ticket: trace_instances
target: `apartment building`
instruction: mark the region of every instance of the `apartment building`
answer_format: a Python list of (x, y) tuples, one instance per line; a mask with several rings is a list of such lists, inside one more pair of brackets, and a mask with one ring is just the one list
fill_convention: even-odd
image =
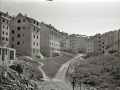
[(114, 44), (114, 32), (112, 31), (105, 33), (105, 42), (106, 48), (108, 48)]
[(59, 52), (60, 48), (60, 41), (61, 37), (60, 39), (61, 34), (60, 36), (60, 31), (59, 31), (52, 26), (51, 25), (50, 23), (49, 25), (44, 23), (45, 22), (41, 22), (40, 24), (41, 30), (40, 38), (41, 40), (40, 45), (41, 53), (46, 56), (53, 56), (54, 51), (55, 52)]
[(66, 39), (65, 50), (66, 52), (70, 52), (70, 40), (69, 35)]
[(60, 50), (65, 50), (66, 46), (66, 42), (68, 34), (69, 33), (61, 32), (61, 39), (60, 46)]
[(70, 52), (73, 53), (78, 53), (79, 40), (77, 36), (78, 35), (72, 34), (69, 36), (70, 40)]
[(96, 35), (87, 39), (86, 46), (86, 53), (89, 54), (96, 54), (105, 53), (105, 37), (100, 34), (96, 34)]
[[(105, 42), (106, 48), (108, 48), (118, 42), (118, 31), (116, 30), (112, 31), (110, 31), (105, 33)], [(119, 35), (119, 37), (120, 37), (120, 36)]]
[(5, 12), (0, 12), (0, 40), (1, 42), (5, 42), (9, 43), (9, 35), (10, 27), (8, 25), (13, 18), (12, 16), (8, 15), (8, 12), (4, 13)]
[(86, 46), (86, 41), (85, 37), (81, 36), (79, 36), (78, 39), (79, 44), (78, 47), (78, 52), (83, 53), (87, 52), (86, 51), (86, 47), (85, 44)]
[(40, 26), (39, 22), (32, 18), (27, 17), (27, 15), (23, 15), (20, 13), (15, 17), (16, 18), (12, 20), (9, 25), (10, 27), (10, 36), (9, 45), (11, 48), (15, 48), (17, 52), (25, 55), (32, 56), (36, 56), (40, 51)]

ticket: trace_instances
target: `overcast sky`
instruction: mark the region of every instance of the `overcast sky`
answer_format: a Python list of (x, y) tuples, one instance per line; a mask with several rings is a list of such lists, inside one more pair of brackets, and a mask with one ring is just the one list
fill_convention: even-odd
[(5, 12), (9, 12), (10, 15), (17, 15), (18, 13), (27, 14), (27, 16), (35, 19), (40, 22), (42, 21), (53, 26), (57, 29), (61, 31), (67, 32), (67, 33), (71, 34), (76, 33), (74, 34), (89, 35), (94, 35), (97, 33), (102, 33), (113, 30), (117, 30), (120, 29), (120, 1), (118, 0), (55, 0), (51, 1), (43, 0), (1, 0), (1, 11)]

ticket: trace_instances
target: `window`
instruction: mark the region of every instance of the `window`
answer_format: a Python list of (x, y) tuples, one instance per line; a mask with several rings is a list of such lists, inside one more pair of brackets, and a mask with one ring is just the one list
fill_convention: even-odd
[(8, 32), (6, 32), (6, 35), (8, 35)]
[(1, 39), (4, 40), (4, 37)]
[(37, 48), (37, 52), (38, 54), (38, 50)]
[(12, 43), (12, 48), (14, 48), (14, 45)]
[(37, 45), (38, 47), (38, 42)]
[(104, 45), (104, 42), (103, 43)]
[(25, 29), (25, 27), (22, 28)]
[(4, 18), (3, 21), (4, 22), (5, 22)]
[(39, 23), (37, 21), (37, 27)]
[(23, 19), (23, 22), (25, 22), (25, 19)]
[(3, 33), (4, 35), (4, 30)]
[(37, 38), (38, 40), (38, 35)]
[(37, 31), (38, 33), (38, 28)]
[(35, 49), (33, 49), (33, 52), (35, 52)]
[(22, 20), (18, 19), (18, 23), (21, 23), (21, 21)]
[(20, 45), (20, 42), (17, 42), (17, 45)]
[(103, 47), (104, 49), (104, 46)]
[(101, 50), (100, 48), (99, 50)]
[(35, 38), (35, 35), (33, 35), (33, 38)]
[(35, 32), (35, 27), (34, 30)]
[(7, 28), (8, 30), (8, 27)]
[(14, 30), (12, 30), (12, 33), (14, 33)]
[(4, 29), (4, 24), (3, 27)]
[(6, 38), (6, 41), (8, 41), (8, 38)]
[(34, 23), (35, 25), (35, 20)]
[(24, 34), (23, 35), (24, 37)]
[(100, 40), (99, 42), (101, 42)]
[(18, 34), (18, 38), (20, 38), (20, 34)]
[(24, 40), (23, 43), (24, 45)]
[(20, 27), (18, 27), (18, 30), (20, 30)]
[(8, 25), (8, 20), (7, 23)]
[(14, 41), (14, 37), (12, 37), (12, 41)]

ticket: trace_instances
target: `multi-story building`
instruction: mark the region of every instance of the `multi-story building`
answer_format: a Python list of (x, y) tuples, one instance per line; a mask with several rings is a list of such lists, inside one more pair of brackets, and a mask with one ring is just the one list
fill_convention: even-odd
[(108, 48), (114, 44), (114, 32), (112, 31), (105, 33), (105, 42), (106, 48)]
[(69, 33), (61, 32), (61, 39), (60, 46), (60, 50), (65, 50), (66, 46), (66, 41), (68, 34)]
[(12, 20), (9, 25), (10, 27), (10, 36), (9, 45), (11, 48), (15, 48), (17, 52), (24, 54), (24, 55), (33, 56), (37, 55), (40, 51), (40, 29), (39, 22), (34, 19), (27, 17), (27, 15), (25, 15), (25, 16), (20, 13), (15, 17), (16, 18)]
[(42, 44), (40, 46), (41, 52), (43, 55), (48, 56), (52, 56), (54, 52), (58, 52), (60, 49), (60, 38), (61, 34), (60, 36), (60, 31), (59, 31), (52, 26), (51, 25), (50, 23), (49, 25), (44, 23), (45, 22), (41, 22), (40, 24), (41, 30), (40, 38), (41, 40), (40, 44)]
[(86, 53), (89, 54), (96, 54), (105, 53), (105, 40), (104, 36), (100, 35), (101, 34), (97, 34), (94, 36), (89, 38), (86, 43)]
[(5, 13), (1, 12), (0, 13), (0, 40), (1, 42), (5, 42), (9, 43), (9, 31), (10, 29), (8, 25), (9, 23), (13, 18), (12, 16), (8, 15), (8, 12)]
[(79, 43), (78, 48), (78, 52), (81, 53), (85, 53), (86, 51), (86, 45), (85, 47), (86, 42), (85, 37), (81, 36), (79, 38), (78, 36), (78, 41)]
[(70, 52), (70, 40), (69, 35), (66, 39), (65, 50), (66, 52)]
[(69, 36), (70, 40), (70, 52), (73, 53), (78, 53), (79, 40), (77, 36), (78, 35), (72, 34)]

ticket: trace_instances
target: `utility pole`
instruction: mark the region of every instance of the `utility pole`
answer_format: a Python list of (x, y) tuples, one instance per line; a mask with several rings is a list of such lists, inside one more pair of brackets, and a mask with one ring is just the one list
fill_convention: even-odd
[(118, 55), (119, 53), (119, 34), (120, 28), (118, 31)]

